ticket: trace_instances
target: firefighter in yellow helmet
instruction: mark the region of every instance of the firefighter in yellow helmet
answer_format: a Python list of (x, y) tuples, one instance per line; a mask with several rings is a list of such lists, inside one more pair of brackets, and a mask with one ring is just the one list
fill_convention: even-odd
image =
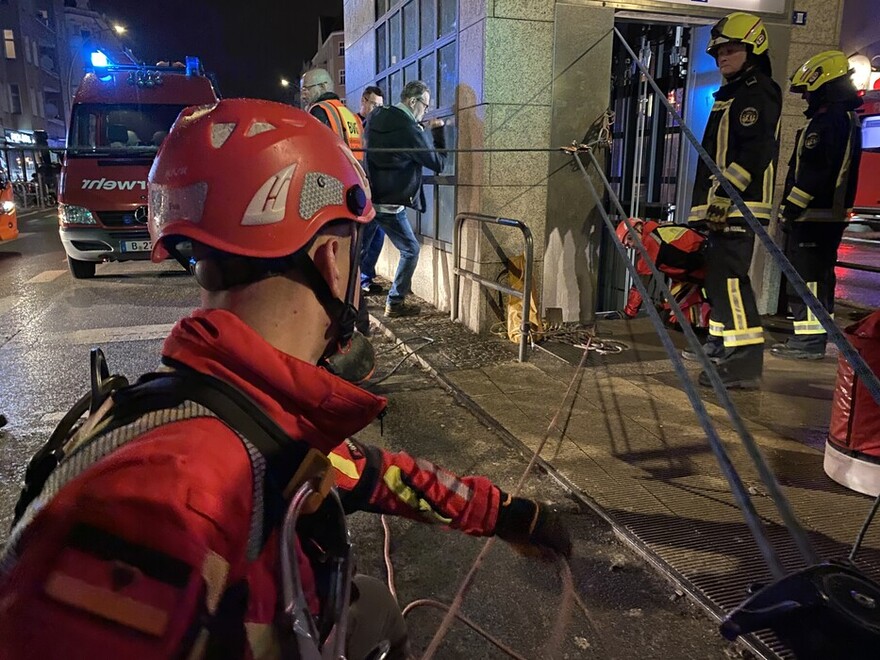
[[(847, 56), (839, 51), (825, 51), (809, 59), (791, 76), (791, 92), (801, 94), (808, 104), (805, 114), (808, 120), (807, 126), (799, 131), (791, 158), (783, 198), (780, 222), (786, 237), (786, 255), (816, 297), (829, 312), (833, 314), (837, 253), (848, 213), (854, 202), (861, 152), (861, 128), (856, 110), (862, 101), (851, 79)], [(789, 359), (820, 359), (824, 358), (827, 336), (823, 327), (789, 284), (787, 291), (790, 310), (794, 318), (794, 336), (784, 343), (772, 346), (770, 354)]]
[[(715, 94), (715, 101), (701, 143), (717, 164), (727, 181), (737, 189), (751, 212), (763, 224), (769, 224), (778, 150), (778, 127), (781, 108), (781, 90), (771, 77), (767, 29), (759, 17), (736, 11), (721, 19), (712, 29), (707, 51), (714, 57), (725, 82)], [(693, 226), (708, 229), (706, 289), (711, 302), (710, 337), (704, 349), (717, 365), (723, 382), (728, 389), (753, 389), (759, 386), (763, 365), (763, 332), (749, 273), (755, 235), (703, 161), (698, 164), (689, 219)], [(711, 384), (704, 372), (699, 381), (704, 387)], [(688, 350), (683, 357), (695, 358)]]

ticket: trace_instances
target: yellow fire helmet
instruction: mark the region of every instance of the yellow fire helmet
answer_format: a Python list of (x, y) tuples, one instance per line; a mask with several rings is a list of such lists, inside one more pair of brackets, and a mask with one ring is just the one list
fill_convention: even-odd
[(752, 14), (741, 12), (733, 12), (720, 20), (713, 26), (706, 52), (713, 56), (718, 47), (727, 43), (740, 43), (750, 46), (753, 54), (759, 55), (768, 51), (769, 43), (767, 30), (760, 18)]
[(843, 52), (835, 50), (828, 50), (813, 56), (792, 74), (790, 91), (795, 93), (814, 92), (827, 83), (850, 74), (849, 60)]

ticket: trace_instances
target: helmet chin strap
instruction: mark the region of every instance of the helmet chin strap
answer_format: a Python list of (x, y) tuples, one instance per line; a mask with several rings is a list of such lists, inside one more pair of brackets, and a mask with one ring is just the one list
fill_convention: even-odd
[(355, 298), (359, 281), (359, 265), (362, 232), (359, 225), (355, 227), (356, 235), (351, 244), (349, 273), (344, 301), (335, 297), (329, 285), (309, 255), (304, 251), (294, 257), (298, 269), (337, 328), (336, 338), (329, 344), (321, 358), (321, 362), (348, 346), (354, 334), (358, 311), (355, 305)]
[(362, 232), (360, 225), (355, 225), (355, 235), (351, 243), (349, 258), (350, 267), (344, 301), (337, 298), (333, 293), (328, 283), (305, 249), (291, 256), (276, 259), (256, 260), (243, 257), (225, 257), (221, 260), (209, 258), (196, 261), (191, 254), (191, 247), (183, 248), (184, 241), (171, 243), (166, 246), (172, 256), (190, 270), (202, 287), (211, 291), (218, 291), (255, 282), (270, 277), (281, 275), (296, 267), (327, 313), (337, 330), (336, 338), (325, 349), (321, 362), (349, 346), (354, 332), (358, 311), (354, 303), (359, 283), (359, 263)]

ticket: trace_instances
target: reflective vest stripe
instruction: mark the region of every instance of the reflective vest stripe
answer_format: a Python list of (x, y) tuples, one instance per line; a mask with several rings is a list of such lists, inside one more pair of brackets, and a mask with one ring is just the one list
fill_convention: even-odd
[[(340, 101), (333, 99), (320, 102), (316, 105), (324, 109), (330, 122), (332, 130), (353, 150), (363, 149), (363, 126), (361, 120)], [(359, 161), (363, 161), (363, 152), (355, 150), (354, 155)]]

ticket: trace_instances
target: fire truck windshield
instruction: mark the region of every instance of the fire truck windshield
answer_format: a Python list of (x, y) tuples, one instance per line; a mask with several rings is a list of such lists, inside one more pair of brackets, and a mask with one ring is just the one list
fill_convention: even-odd
[(73, 155), (96, 155), (110, 153), (121, 156), (131, 155), (135, 156), (155, 152), (168, 133), (174, 121), (184, 106), (175, 104), (77, 104), (73, 110), (68, 151)]

